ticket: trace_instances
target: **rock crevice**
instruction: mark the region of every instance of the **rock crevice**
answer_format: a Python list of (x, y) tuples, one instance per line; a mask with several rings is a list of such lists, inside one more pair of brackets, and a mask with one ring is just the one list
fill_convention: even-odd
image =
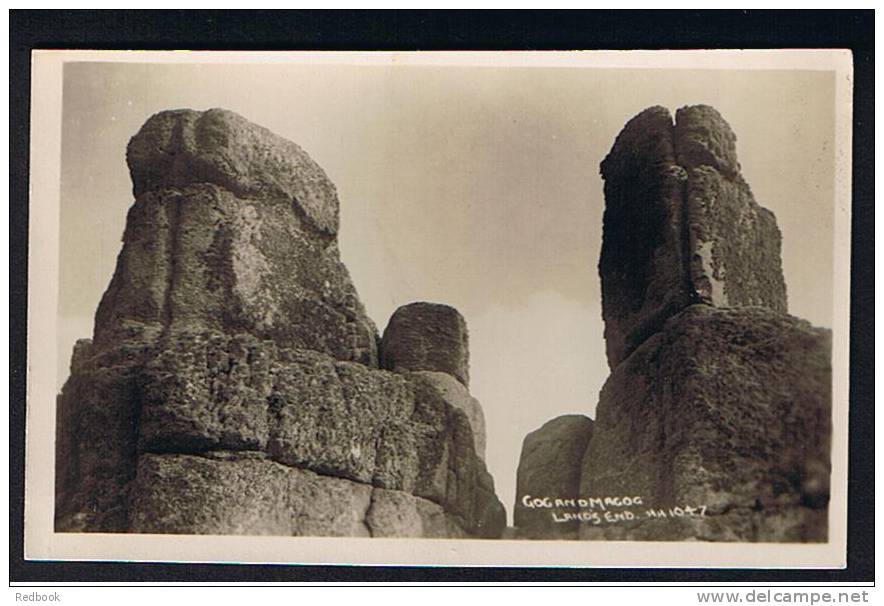
[(702, 105), (680, 108), (674, 121), (667, 109), (660, 107), (649, 108), (628, 122), (600, 167), (605, 183), (604, 237), (599, 267), (601, 277), (608, 363), (613, 368), (646, 339), (660, 330), (665, 320), (690, 305), (700, 302), (724, 307), (763, 306), (785, 313), (786, 295), (780, 260), (781, 236), (772, 213), (757, 204), (739, 172), (733, 131), (714, 108)]
[[(831, 430), (831, 333), (786, 314), (786, 290), (780, 262), (781, 236), (773, 213), (757, 204), (739, 169), (734, 132), (715, 109), (706, 105), (679, 108), (674, 120), (664, 107), (649, 108), (628, 122), (601, 165), (605, 198), (603, 243), (599, 265), (607, 355), (611, 373), (601, 392), (591, 432), (574, 430), (571, 436), (558, 438), (569, 427), (559, 418), (526, 437), (519, 472), (519, 496), (551, 491), (588, 498), (609, 495), (640, 495), (644, 504), (614, 525), (591, 518), (569, 526), (550, 524), (550, 511), (524, 511), (516, 518), (517, 534), (529, 538), (819, 542), (827, 539)], [(582, 463), (556, 466), (556, 474), (536, 474), (567, 449), (583, 450)], [(664, 512), (688, 507), (705, 514), (684, 517)], [(570, 478), (553, 486), (548, 483), (558, 477)], [(587, 421), (567, 421), (575, 428)]]
[[(451, 307), (421, 303), (419, 309), (444, 310), (441, 324), (413, 317), (408, 326), (429, 335), (413, 353), (414, 343), (401, 339), (395, 349), (399, 361), (429, 360), (429, 364), (397, 363), (379, 370), (378, 333), (361, 304), (337, 249), (338, 198), (325, 173), (296, 145), (230, 112), (180, 110), (158, 113), (132, 139), (126, 152), (136, 198), (128, 217), (116, 271), (98, 309), (93, 340), (75, 347), (71, 376), (58, 399), (56, 525), (59, 531), (148, 532), (309, 535), (498, 537), (506, 520), (483, 461), (484, 427), (480, 406), (466, 391), (467, 346), (465, 320)], [(449, 380), (461, 386), (463, 392), (450, 389)]]

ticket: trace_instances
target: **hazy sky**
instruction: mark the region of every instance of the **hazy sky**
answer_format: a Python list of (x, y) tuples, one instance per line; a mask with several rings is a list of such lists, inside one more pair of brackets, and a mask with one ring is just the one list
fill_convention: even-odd
[(573, 411), (594, 416), (598, 392), (608, 373), (604, 353), (597, 263), (601, 245), (602, 185), (597, 168), (625, 122), (648, 105), (713, 104), (734, 128), (742, 170), (759, 203), (775, 212), (783, 237), (783, 261), (791, 314), (831, 327), (832, 285), (832, 222), (834, 187), (834, 79), (831, 72), (791, 71), (701, 71), (540, 68), (68, 63), (65, 68), (63, 104), (58, 385), (66, 379), (73, 341), (91, 335), (95, 308), (112, 275), (132, 194), (125, 159), (125, 145), (149, 116), (164, 109), (221, 107), (234, 111), (300, 144), (325, 170), (337, 186), (341, 202), (340, 250), (368, 312), (382, 331), (396, 307), (419, 299), (457, 306), (470, 329), (471, 391), (482, 403), (487, 421), (487, 461), (502, 501), (511, 513), (519, 454), (524, 436), (555, 416)]

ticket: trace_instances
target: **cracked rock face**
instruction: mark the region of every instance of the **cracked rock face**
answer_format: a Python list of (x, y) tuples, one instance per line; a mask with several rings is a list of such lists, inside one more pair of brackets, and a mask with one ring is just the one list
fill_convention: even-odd
[[(786, 294), (780, 262), (780, 234), (772, 213), (758, 205), (740, 174), (733, 132), (716, 110), (705, 105), (679, 109), (674, 122), (665, 107), (651, 107), (627, 122), (601, 166), (606, 204), (600, 264), (607, 357), (612, 371), (601, 392), (594, 425), (578, 416), (555, 419), (526, 438), (519, 469), (519, 494), (557, 491), (590, 501), (614, 496), (642, 500), (638, 507), (575, 507), (565, 504), (545, 509), (516, 508), (516, 535), (525, 538), (577, 538), (589, 540), (696, 540), (756, 542), (823, 542), (827, 540), (832, 418), (831, 381), (831, 333), (786, 314)], [(553, 511), (562, 519), (586, 513), (576, 524), (549, 525)], [(570, 463), (582, 451), (580, 464)]]
[[(289, 466), (379, 487), (412, 493), (444, 506), (448, 512), (461, 519), (464, 528), (481, 533), (492, 532), (502, 523), (503, 509), (494, 496), (493, 481), (485, 468), (473, 429), (478, 424), (470, 414), (481, 416), (481, 408), (455, 379), (440, 381), (439, 373), (416, 372), (402, 375), (337, 360), (316, 352), (280, 348), (246, 335), (229, 336), (211, 333), (181, 334), (143, 368), (138, 448), (151, 452), (186, 452), (260, 450), (273, 460)], [(475, 407), (468, 409), (461, 398)]]
[[(58, 531), (344, 536), (499, 537), (506, 517), (477, 447), (484, 444), (484, 422), (479, 423), (465, 387), (458, 393), (438, 377), (378, 370), (377, 331), (366, 315), (339, 255), (336, 240), (338, 205), (335, 189), (322, 170), (299, 147), (228, 111), (164, 111), (151, 118), (130, 143), (127, 156), (137, 200), (130, 210), (116, 271), (96, 314), (94, 339), (77, 342), (72, 359), (72, 373), (57, 402), (56, 527)], [(463, 327), (456, 343), (466, 369), (466, 336), (464, 320), (453, 310)], [(433, 361), (446, 356), (423, 349), (420, 354)], [(445, 340), (424, 344), (445, 347)]]
[(602, 285), (606, 345), (609, 364), (612, 369), (648, 337), (659, 331), (665, 320), (691, 304), (701, 302), (721, 307), (760, 306), (786, 312), (786, 292), (780, 261), (781, 236), (772, 213), (757, 204), (748, 185), (740, 175), (733, 131), (714, 108), (700, 105), (679, 109), (674, 122), (667, 109), (653, 106), (628, 122), (600, 167), (605, 183), (604, 237), (599, 267)]
[(217, 452), (198, 456), (177, 454), (167, 455), (146, 455), (140, 459), (137, 478), (130, 495), (130, 517), (132, 532), (237, 535), (458, 538), (467, 536), (439, 505), (403, 492), (375, 488), (369, 485), (321, 475), (269, 461), (260, 453), (231, 453)]
[[(284, 475), (286, 482), (309, 477), (316, 486), (327, 480), (332, 491), (387, 489), (425, 500), (444, 510), (446, 523), (434, 523), (433, 528), (458, 527), (457, 536), (497, 537), (505, 525), (505, 511), (495, 495), (493, 481), (477, 451), (468, 414), (451, 404), (432, 377), (394, 374), (307, 350), (284, 349), (246, 334), (230, 336), (219, 333), (175, 333), (157, 349), (140, 351), (142, 362), (114, 364), (127, 355), (114, 349), (84, 362), (65, 387), (59, 406), (60, 465), (58, 509), (67, 512), (59, 524), (68, 529), (122, 531), (136, 524), (140, 531), (168, 532), (167, 528), (186, 528), (182, 517), (167, 527), (148, 514), (151, 506), (138, 504), (142, 498), (153, 504), (166, 498), (153, 493), (172, 489), (144, 477), (145, 460), (166, 466), (165, 482), (212, 483), (204, 475), (221, 476), (228, 461), (240, 461), (242, 452), (272, 465), (238, 464), (245, 478), (282, 478), (280, 467), (308, 472), (314, 475)], [(261, 493), (249, 492), (238, 506), (228, 499), (213, 501), (212, 520), (229, 504), (228, 522), (214, 521), (219, 529), (235, 523), (250, 531), (252, 523), (231, 512), (246, 512), (255, 498), (256, 508), (278, 507), (273, 516), (295, 515), (283, 501), (265, 502), (274, 486)], [(196, 515), (208, 505), (194, 492), (176, 501), (176, 509)], [(434, 508), (421, 505), (420, 510), (435, 520)], [(184, 476), (176, 481), (169, 475), (177, 468)], [(377, 533), (405, 531), (379, 527)], [(134, 490), (140, 496), (134, 501), (126, 496)], [(221, 463), (207, 467), (206, 457)], [(385, 517), (393, 516), (387, 504)], [(194, 501), (185, 507), (181, 499)]]
[(688, 539), (773, 542), (826, 541), (831, 425), (831, 332), (766, 308), (722, 309), (695, 304), (669, 320), (658, 334), (647, 340), (611, 373), (600, 396), (595, 427), (584, 458), (581, 493), (593, 495), (636, 494), (643, 497), (645, 509), (706, 506), (706, 518), (647, 520), (633, 525), (581, 526), (581, 538), (660, 540)]
[(128, 145), (126, 156), (133, 182), (133, 192), (136, 198), (147, 192), (179, 188), (195, 183), (210, 183), (229, 191), (241, 199), (271, 198), (286, 202), (314, 228), (333, 236), (338, 230), (339, 204), (335, 187), (322, 169), (296, 144), (227, 110), (213, 109), (202, 112), (184, 109), (161, 112), (150, 118)]
[(486, 439), (486, 429), (484, 413), (478, 400), (470, 395), (466, 387), (451, 375), (443, 372), (425, 371), (414, 371), (410, 376), (419, 377), (431, 383), (446, 401), (457, 409), (465, 413), (470, 423), (474, 439), (476, 454), (485, 461)]
[(164, 111), (151, 118), (130, 142), (127, 157), (137, 198), (129, 213), (116, 271), (96, 313), (95, 344), (101, 348), (129, 338), (152, 339), (167, 331), (208, 329), (231, 333), (246, 332), (285, 346), (320, 351), (341, 359), (377, 366), (377, 330), (365, 313), (345, 266), (341, 263), (336, 239), (338, 206), (334, 185), (301, 148), (228, 111)]

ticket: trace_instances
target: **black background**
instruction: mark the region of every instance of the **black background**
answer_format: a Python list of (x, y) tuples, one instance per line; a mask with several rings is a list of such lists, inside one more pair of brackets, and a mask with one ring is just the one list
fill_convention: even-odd
[[(657, 581), (773, 583), (782, 582), (869, 582), (874, 575), (874, 11), (165, 11), (11, 11), (10, 17), (10, 581), (131, 582), (339, 581), (356, 582), (480, 582), (638, 582)], [(30, 50), (38, 49), (207, 50), (510, 50), (772, 48), (844, 48), (853, 50), (854, 76), (849, 461), (848, 569), (838, 570), (587, 569), (389, 567), (43, 562), (23, 560), (24, 444), (26, 387)]]

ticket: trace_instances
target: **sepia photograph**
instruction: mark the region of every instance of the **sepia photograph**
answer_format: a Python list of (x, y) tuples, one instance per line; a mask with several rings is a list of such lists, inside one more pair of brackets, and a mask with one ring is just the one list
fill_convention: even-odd
[(32, 93), (31, 294), (25, 529), (25, 552), (35, 559), (536, 566), (843, 566), (846, 559), (851, 99), (850, 51), (531, 52), (192, 52), (36, 51)]

